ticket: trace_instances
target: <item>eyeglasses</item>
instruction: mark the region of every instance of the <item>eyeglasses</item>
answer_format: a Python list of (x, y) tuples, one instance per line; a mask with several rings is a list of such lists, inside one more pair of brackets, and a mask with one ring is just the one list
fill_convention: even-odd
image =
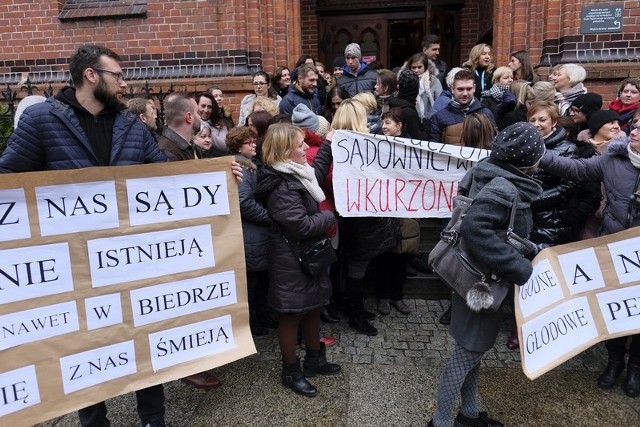
[(635, 124), (630, 124), (629, 127), (629, 131), (630, 133), (634, 131), (635, 130), (636, 130), (640, 131), (640, 126), (634, 125)]
[(268, 84), (265, 82), (253, 82), (253, 86), (263, 86)]
[(575, 107), (571, 107), (568, 112), (569, 112), (569, 115), (576, 115), (582, 112), (579, 108)]
[(115, 77), (118, 83), (123, 83), (124, 81), (124, 76), (122, 72), (116, 72), (100, 68), (92, 68), (96, 71), (100, 73), (106, 73), (110, 75)]
[(257, 141), (256, 138), (250, 138), (244, 142), (244, 145), (257, 145)]

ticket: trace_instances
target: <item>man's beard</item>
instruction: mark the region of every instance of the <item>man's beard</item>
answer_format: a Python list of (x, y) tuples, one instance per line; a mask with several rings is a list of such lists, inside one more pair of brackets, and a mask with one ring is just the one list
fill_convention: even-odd
[(94, 90), (94, 95), (97, 100), (103, 104), (106, 110), (120, 110), (124, 108), (124, 104), (118, 99), (116, 95), (110, 94), (101, 78)]

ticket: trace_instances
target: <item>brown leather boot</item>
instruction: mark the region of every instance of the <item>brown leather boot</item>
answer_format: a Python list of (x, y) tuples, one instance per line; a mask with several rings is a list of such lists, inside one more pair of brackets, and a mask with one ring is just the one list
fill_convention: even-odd
[(222, 381), (216, 377), (206, 372), (202, 372), (182, 378), (181, 381), (195, 388), (209, 390), (220, 387), (222, 385)]

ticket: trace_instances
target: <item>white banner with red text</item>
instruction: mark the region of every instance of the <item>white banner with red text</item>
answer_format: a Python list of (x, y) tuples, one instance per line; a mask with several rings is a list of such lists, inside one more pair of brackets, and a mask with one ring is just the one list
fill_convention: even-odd
[(429, 217), (446, 218), (451, 216), (453, 197), (458, 194), (458, 183), (475, 162), (489, 155), (488, 150), (450, 145), (433, 142), (339, 130), (332, 137), (333, 167), (333, 185), (336, 209), (344, 217), (384, 217), (425, 218)]

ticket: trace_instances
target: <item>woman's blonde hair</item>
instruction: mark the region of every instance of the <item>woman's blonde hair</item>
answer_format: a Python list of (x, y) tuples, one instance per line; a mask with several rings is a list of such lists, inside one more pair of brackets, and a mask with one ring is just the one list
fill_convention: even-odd
[(377, 101), (374, 95), (370, 92), (361, 92), (356, 94), (351, 98), (361, 103), (365, 108), (368, 114), (374, 113), (377, 109)]
[[(484, 43), (480, 43), (472, 47), (469, 54), (469, 58), (466, 62), (461, 65), (464, 67), (473, 70), (477, 68), (480, 56), (485, 48), (489, 48), (490, 52), (493, 48), (488, 44)], [(492, 71), (495, 65), (491, 62), (487, 67), (488, 72)]]
[(257, 97), (253, 102), (250, 107), (250, 113), (253, 113), (257, 105), (261, 108), (257, 111), (265, 111), (269, 113), (273, 116), (279, 114), (279, 107), (273, 99), (266, 97)]
[(556, 93), (555, 88), (551, 82), (547, 81), (539, 81), (534, 83), (532, 87), (533, 93), (533, 99), (537, 101), (554, 101)]
[(289, 123), (277, 123), (271, 125), (267, 131), (265, 139), (262, 146), (262, 158), (264, 163), (268, 166), (272, 166), (276, 163), (281, 162), (288, 162), (290, 159), (290, 155), (294, 147), (297, 143), (296, 138), (301, 135), (304, 136), (303, 130)]
[(369, 132), (367, 125), (367, 113), (364, 106), (359, 102), (350, 98), (342, 101), (335, 113), (331, 126), (332, 128), (337, 130), (339, 129), (363, 132)]
[(518, 109), (520, 106), (525, 105), (527, 101), (531, 100), (533, 93), (530, 82), (523, 80), (515, 81), (510, 85), (510, 90), (516, 98), (516, 104), (514, 109)]
[(492, 78), (492, 84), (497, 84), (500, 79), (501, 78), (506, 75), (511, 74), (513, 78), (513, 72), (510, 67), (505, 66), (501, 66), (496, 69), (493, 73)]

